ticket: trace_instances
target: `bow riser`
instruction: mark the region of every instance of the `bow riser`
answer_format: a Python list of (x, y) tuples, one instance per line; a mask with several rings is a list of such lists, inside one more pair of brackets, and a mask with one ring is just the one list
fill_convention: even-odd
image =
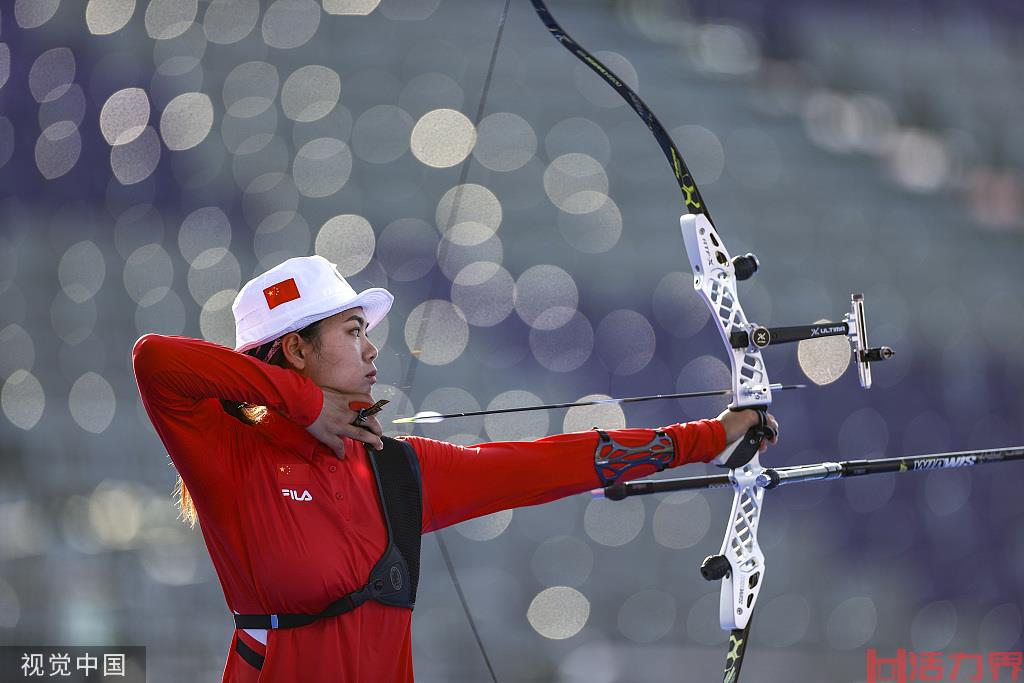
[(730, 350), (733, 398), (732, 408), (766, 407), (772, 400), (772, 392), (760, 350), (752, 344), (740, 349), (733, 348), (730, 341), (734, 332), (745, 332), (749, 335), (756, 326), (748, 321), (737, 296), (735, 268), (732, 259), (710, 221), (702, 214), (684, 214), (680, 219), (681, 232), (694, 275), (694, 289), (702, 296), (712, 312), (723, 341)]
[(747, 465), (730, 473), (730, 478), (736, 490), (731, 511), (729, 532), (724, 541), (720, 553), (728, 559), (731, 569), (723, 579), (720, 601), (720, 623), (723, 630), (745, 629), (750, 618), (760, 590), (764, 567), (764, 557), (757, 540), (757, 534), (764, 490), (757, 483), (757, 478), (763, 470), (756, 455)]

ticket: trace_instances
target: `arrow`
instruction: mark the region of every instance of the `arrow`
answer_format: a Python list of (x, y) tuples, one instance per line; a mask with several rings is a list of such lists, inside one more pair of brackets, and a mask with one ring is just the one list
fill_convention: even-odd
[[(421, 423), (426, 424), (438, 423), (451, 418), (456, 418), (508, 413), (578, 407), (593, 405), (614, 404), (639, 402), (655, 400), (676, 399), (684, 399), (725, 395), (730, 395), (734, 392), (729, 389), (681, 393), (664, 394), (634, 397), (600, 399), (581, 402), (552, 404), (446, 414), (429, 411), (419, 412), (413, 416), (394, 419), (393, 424)], [(789, 390), (807, 388), (802, 384), (792, 385), (770, 384), (771, 391)]]

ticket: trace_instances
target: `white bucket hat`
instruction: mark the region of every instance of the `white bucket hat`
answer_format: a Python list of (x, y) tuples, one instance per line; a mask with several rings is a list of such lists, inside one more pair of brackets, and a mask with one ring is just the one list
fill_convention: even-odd
[(366, 316), (367, 330), (373, 329), (385, 316), (393, 303), (394, 296), (384, 288), (371, 288), (357, 294), (338, 271), (336, 265), (318, 255), (289, 259), (249, 281), (241, 288), (232, 305), (236, 332), (236, 351), (244, 352), (350, 308), (362, 307)]

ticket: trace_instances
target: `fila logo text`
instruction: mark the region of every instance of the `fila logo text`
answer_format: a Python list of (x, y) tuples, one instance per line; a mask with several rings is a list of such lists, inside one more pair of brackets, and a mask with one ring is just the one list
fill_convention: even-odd
[(313, 497), (308, 490), (304, 490), (301, 494), (293, 489), (285, 488), (281, 490), (284, 497), (297, 501), (312, 501)]

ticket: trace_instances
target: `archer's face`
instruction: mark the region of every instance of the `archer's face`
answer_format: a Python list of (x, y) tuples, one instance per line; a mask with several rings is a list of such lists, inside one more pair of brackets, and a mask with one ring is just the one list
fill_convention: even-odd
[(331, 388), (345, 392), (370, 394), (376, 379), (376, 369), (373, 362), (379, 351), (367, 336), (365, 315), (361, 306), (339, 313), (324, 320), (320, 327), (320, 357), (311, 352), (306, 355), (307, 365), (299, 371), (310, 378), (319, 386)]

